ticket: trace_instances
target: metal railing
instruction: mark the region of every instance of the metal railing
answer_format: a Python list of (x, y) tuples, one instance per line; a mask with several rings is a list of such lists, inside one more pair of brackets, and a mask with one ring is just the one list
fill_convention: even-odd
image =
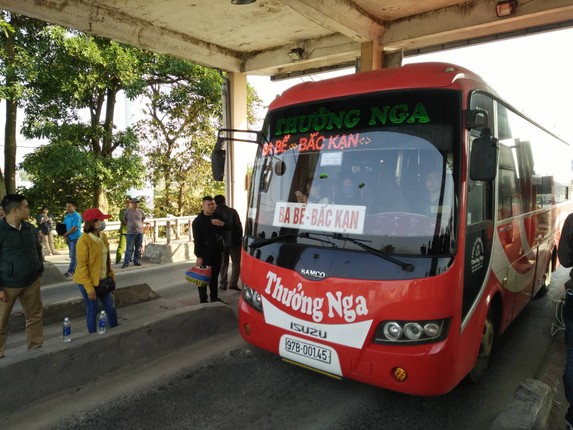
[[(189, 241), (193, 241), (191, 225), (196, 216), (183, 216), (179, 217), (175, 217), (157, 218), (145, 219), (144, 224), (144, 234), (148, 241), (154, 243), (166, 241), (167, 244), (170, 244), (172, 240), (182, 240), (183, 237)], [(121, 225), (119, 221), (106, 222), (106, 230), (118, 231)]]

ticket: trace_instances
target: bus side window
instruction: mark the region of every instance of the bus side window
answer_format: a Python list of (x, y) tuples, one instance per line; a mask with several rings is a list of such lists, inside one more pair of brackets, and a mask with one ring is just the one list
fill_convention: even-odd
[(486, 213), (485, 189), (483, 181), (476, 181), (468, 180), (468, 204), (467, 213), (468, 219), (467, 221), (468, 225), (479, 223), (487, 219)]
[[(506, 219), (518, 215), (522, 213), (522, 204), (518, 176), (515, 163), (515, 158), (511, 147), (501, 144), (500, 149), (498, 177), (498, 220)], [(507, 141), (503, 143), (513, 143), (513, 141)]]

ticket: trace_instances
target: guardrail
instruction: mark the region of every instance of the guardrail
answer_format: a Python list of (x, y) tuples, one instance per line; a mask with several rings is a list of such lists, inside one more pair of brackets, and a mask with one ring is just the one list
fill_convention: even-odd
[[(193, 241), (191, 225), (196, 216), (182, 216), (180, 217), (153, 218), (144, 220), (144, 234), (147, 239), (152, 241), (152, 243), (156, 243), (164, 238), (169, 245), (173, 239), (178, 240), (182, 240), (181, 237), (186, 237), (188, 241)], [(106, 230), (118, 231), (121, 225), (119, 221), (106, 222)]]

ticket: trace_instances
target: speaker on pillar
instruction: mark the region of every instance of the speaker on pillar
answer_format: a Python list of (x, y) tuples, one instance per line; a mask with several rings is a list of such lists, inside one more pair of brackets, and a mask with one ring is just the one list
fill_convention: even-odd
[(221, 149), (215, 149), (211, 155), (211, 164), (212, 172), (214, 180), (219, 181), (223, 181), (224, 177), (226, 151)]

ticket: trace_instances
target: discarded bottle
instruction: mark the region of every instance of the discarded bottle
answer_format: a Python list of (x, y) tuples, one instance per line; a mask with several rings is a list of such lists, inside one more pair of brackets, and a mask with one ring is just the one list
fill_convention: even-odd
[(98, 334), (105, 334), (107, 329), (107, 319), (105, 311), (101, 311), (98, 318)]
[(69, 317), (65, 317), (63, 324), (63, 341), (66, 342), (70, 342), (71, 340), (71, 323)]

